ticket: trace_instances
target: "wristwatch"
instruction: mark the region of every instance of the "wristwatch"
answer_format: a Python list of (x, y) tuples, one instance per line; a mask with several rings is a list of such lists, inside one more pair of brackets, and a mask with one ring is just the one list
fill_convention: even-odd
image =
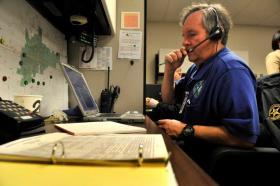
[(194, 136), (194, 134), (195, 130), (194, 130), (193, 126), (189, 125), (186, 125), (183, 129), (180, 135), (179, 136), (180, 139), (184, 139), (189, 138)]

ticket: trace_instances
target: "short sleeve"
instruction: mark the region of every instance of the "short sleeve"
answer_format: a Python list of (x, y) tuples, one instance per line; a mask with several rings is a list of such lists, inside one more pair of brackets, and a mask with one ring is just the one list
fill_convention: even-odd
[(221, 116), (223, 125), (228, 129), (230, 133), (252, 143), (255, 143), (259, 134), (259, 120), (258, 111), (255, 92), (256, 88), (256, 83), (254, 78), (253, 80), (247, 69), (233, 69), (228, 71), (221, 77), (217, 83), (217, 95), (219, 95), (217, 103), (219, 105), (215, 108), (219, 108), (218, 112)]
[(267, 73), (270, 74), (279, 73), (280, 71), (280, 63), (279, 65), (280, 61), (280, 56), (277, 56), (276, 53), (278, 51), (276, 51), (269, 53), (266, 57), (266, 65)]

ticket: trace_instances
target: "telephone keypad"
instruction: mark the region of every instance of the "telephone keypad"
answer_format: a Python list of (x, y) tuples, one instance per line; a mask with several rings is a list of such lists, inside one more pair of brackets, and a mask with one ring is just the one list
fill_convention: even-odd
[(2, 111), (6, 112), (12, 117), (16, 119), (23, 119), (21, 120), (29, 119), (36, 115), (37, 114), (34, 114), (30, 111), (22, 106), (9, 100), (1, 100), (0, 103), (0, 111)]

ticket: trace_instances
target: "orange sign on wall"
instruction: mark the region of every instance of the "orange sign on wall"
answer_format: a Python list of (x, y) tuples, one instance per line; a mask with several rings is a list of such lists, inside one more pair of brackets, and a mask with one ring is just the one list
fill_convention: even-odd
[(140, 12), (122, 12), (121, 15), (121, 28), (124, 29), (140, 29)]

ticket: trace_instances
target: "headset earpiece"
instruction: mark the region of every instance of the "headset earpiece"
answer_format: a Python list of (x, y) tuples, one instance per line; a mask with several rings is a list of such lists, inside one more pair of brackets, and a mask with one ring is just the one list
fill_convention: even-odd
[(214, 7), (210, 7), (210, 9), (213, 13), (215, 17), (215, 25), (211, 30), (209, 34), (209, 39), (215, 41), (216, 41), (222, 38), (223, 34), (223, 29), (218, 16), (216, 9)]
[(217, 26), (211, 30), (209, 34), (209, 39), (214, 41), (218, 40), (222, 38), (223, 33), (222, 29), (218, 26)]

